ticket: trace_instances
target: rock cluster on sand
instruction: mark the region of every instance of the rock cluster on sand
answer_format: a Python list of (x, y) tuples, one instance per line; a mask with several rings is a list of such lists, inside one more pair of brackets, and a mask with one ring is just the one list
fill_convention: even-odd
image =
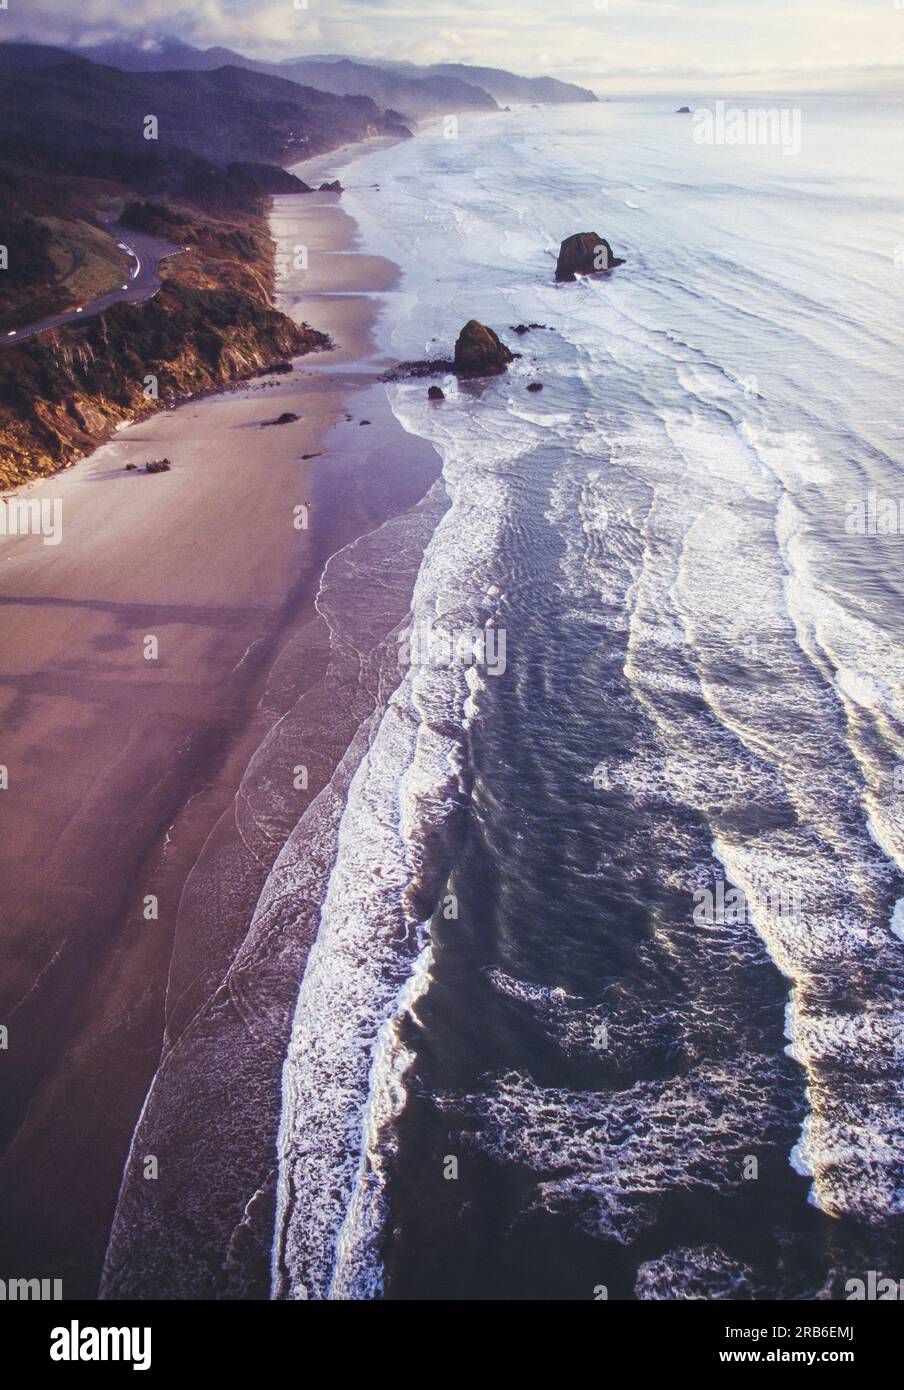
[(561, 243), (555, 276), (557, 281), (573, 281), (579, 275), (587, 275), (607, 270), (624, 263), (622, 259), (614, 256), (609, 242), (594, 232), (572, 234)]
[(455, 345), (453, 366), (456, 373), (461, 376), (481, 377), (501, 374), (514, 359), (514, 355), (500, 340), (495, 332), (478, 321), (471, 319), (461, 331)]
[(159, 460), (150, 461), (145, 464), (146, 473), (153, 474), (165, 472), (171, 470), (171, 462), (167, 457)]

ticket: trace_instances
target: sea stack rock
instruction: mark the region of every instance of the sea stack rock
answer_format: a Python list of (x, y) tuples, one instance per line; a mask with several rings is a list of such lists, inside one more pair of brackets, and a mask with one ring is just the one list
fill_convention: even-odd
[(514, 359), (514, 355), (500, 340), (494, 331), (475, 320), (471, 320), (461, 332), (455, 345), (454, 358), (454, 369), (460, 376), (477, 377), (501, 374)]
[(622, 259), (614, 256), (610, 244), (596, 233), (587, 232), (575, 234), (565, 239), (561, 244), (555, 275), (556, 281), (573, 281), (579, 275), (587, 275), (606, 270), (624, 263)]

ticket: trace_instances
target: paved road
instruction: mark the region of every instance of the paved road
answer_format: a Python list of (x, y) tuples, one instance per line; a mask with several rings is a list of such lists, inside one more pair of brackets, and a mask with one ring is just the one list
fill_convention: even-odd
[(132, 257), (127, 283), (93, 301), (38, 322), (21, 327), (12, 333), (0, 334), (0, 343), (16, 343), (35, 334), (95, 315), (118, 302), (141, 303), (153, 296), (161, 285), (160, 263), (165, 257), (182, 252), (185, 248), (121, 226), (109, 221), (104, 227)]

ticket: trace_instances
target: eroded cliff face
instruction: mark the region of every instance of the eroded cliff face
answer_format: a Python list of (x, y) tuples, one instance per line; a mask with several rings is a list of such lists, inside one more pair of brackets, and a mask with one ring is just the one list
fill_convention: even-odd
[(270, 306), (268, 291), (272, 270), (265, 254), (262, 264), (246, 264), (242, 288), (215, 288), (218, 276), (208, 263), (203, 274), (194, 274), (187, 263), (182, 273), (187, 283), (166, 279), (156, 297), (141, 305), (117, 304), (94, 319), (43, 334), (0, 349), (0, 485), (8, 487), (53, 472), (81, 458), (110, 437), (116, 427), (199, 392), (253, 376), (278, 361), (327, 346), (327, 336), (305, 325), (299, 326)]

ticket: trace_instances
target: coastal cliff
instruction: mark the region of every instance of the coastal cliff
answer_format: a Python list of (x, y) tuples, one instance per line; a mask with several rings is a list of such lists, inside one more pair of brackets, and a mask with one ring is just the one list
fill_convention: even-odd
[(0, 347), (0, 484), (9, 487), (67, 466), (105, 441), (122, 422), (137, 420), (183, 398), (253, 376), (276, 362), (327, 346), (327, 336), (306, 325), (299, 326), (272, 306), (275, 246), (267, 234), (263, 210), (227, 219), (133, 202), (125, 208), (124, 219), (149, 231), (178, 236), (187, 251), (167, 261), (168, 274), (156, 296), (142, 304), (117, 303), (94, 318)]
[[(79, 327), (54, 330), (0, 353), (0, 485), (11, 486), (54, 471), (78, 459), (109, 438), (119, 424), (138, 419), (185, 397), (257, 374), (276, 361), (326, 346), (327, 336), (292, 320), (248, 295), (224, 289), (197, 290), (168, 279), (155, 298), (142, 306), (119, 304)], [(147, 378), (157, 378), (158, 398), (145, 394)]]

